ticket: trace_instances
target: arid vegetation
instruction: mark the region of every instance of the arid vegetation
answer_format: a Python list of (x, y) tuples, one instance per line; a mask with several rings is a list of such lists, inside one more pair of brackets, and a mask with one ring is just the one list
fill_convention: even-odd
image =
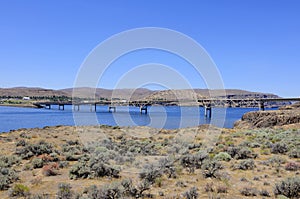
[[(83, 127), (59, 127), (46, 127), (42, 129), (22, 129), (0, 135), (1, 150), (0, 163), (0, 198), (75, 198), (79, 199), (94, 198), (245, 198), (273, 198), (277, 197), (286, 198), (299, 198), (300, 192), (300, 129), (263, 129), (249, 130), (208, 128), (209, 126), (172, 130), (157, 130), (144, 127), (122, 128), (105, 126)], [(213, 145), (207, 146), (207, 134), (215, 134)], [(140, 135), (144, 135), (147, 130), (147, 137)], [(84, 140), (88, 137), (93, 139)]]

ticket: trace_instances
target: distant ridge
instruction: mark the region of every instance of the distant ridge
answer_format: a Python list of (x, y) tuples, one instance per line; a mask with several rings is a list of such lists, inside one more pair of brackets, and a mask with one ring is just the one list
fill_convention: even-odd
[[(182, 98), (194, 98), (195, 96), (198, 98), (205, 98), (210, 96), (209, 94), (210, 90), (206, 89), (186, 89), (164, 90), (155, 90), (155, 91), (144, 88), (132, 89), (118, 89), (114, 90), (110, 89), (96, 88), (96, 93), (95, 91), (96, 98), (105, 98), (109, 99), (112, 97), (121, 99), (142, 100), (157, 99), (172, 100), (178, 97)], [(29, 96), (63, 96), (72, 97), (73, 88), (69, 88), (57, 90), (41, 88), (37, 87), (16, 87), (12, 88), (0, 88), (0, 96), (20, 97)], [(225, 89), (226, 97), (235, 98), (278, 98), (279, 96), (269, 93), (253, 92), (244, 90), (234, 89)], [(81, 87), (83, 88), (76, 88), (77, 93), (80, 93), (75, 96), (83, 98), (87, 96), (93, 96), (95, 88)], [(218, 90), (213, 90), (214, 93), (218, 93)]]

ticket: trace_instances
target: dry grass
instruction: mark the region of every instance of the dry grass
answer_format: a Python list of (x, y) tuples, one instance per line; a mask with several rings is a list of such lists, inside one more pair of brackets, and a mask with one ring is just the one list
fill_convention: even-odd
[[(253, 187), (259, 190), (265, 190), (269, 192), (274, 199), (273, 186), (277, 182), (291, 176), (299, 175), (298, 171), (288, 171), (284, 169), (284, 163), (278, 167), (271, 165), (262, 165), (275, 154), (261, 155), (261, 147), (253, 148), (250, 147), (253, 153), (259, 155), (254, 160), (256, 167), (252, 170), (237, 170), (232, 167), (242, 160), (231, 159), (229, 162), (221, 161), (224, 168), (220, 172), (226, 172), (230, 179), (220, 178), (204, 178), (201, 169), (196, 169), (194, 173), (190, 173), (180, 165), (180, 157), (185, 153), (193, 154), (200, 150), (211, 148), (209, 151), (209, 156), (212, 160), (217, 153), (225, 150), (232, 144), (236, 146), (241, 145), (244, 141), (255, 142), (259, 133), (255, 134), (247, 133), (252, 131), (247, 130), (219, 129), (208, 126), (182, 129), (178, 130), (165, 130), (153, 129), (145, 127), (122, 128), (118, 128), (103, 126), (80, 127), (58, 126), (56, 127), (46, 127), (42, 129), (37, 128), (31, 129), (22, 129), (0, 135), (0, 155), (13, 155), (16, 150), (16, 143), (20, 140), (24, 140), (29, 144), (37, 143), (42, 140), (52, 144), (53, 148), (60, 153), (57, 162), (65, 160), (66, 156), (62, 151), (67, 142), (79, 140), (81, 146), (88, 146), (89, 141), (100, 142), (107, 139), (117, 144), (140, 143), (148, 143), (153, 144), (154, 150), (158, 154), (135, 153), (132, 161), (125, 161), (123, 165), (114, 160), (109, 161), (111, 165), (117, 164), (121, 167), (120, 178), (103, 177), (96, 179), (86, 179), (70, 180), (69, 175), (69, 169), (78, 161), (69, 161), (69, 167), (57, 169), (58, 175), (54, 176), (45, 176), (42, 172), (42, 168), (34, 169), (30, 168), (32, 158), (21, 160), (20, 164), (13, 166), (20, 178), (16, 183), (25, 185), (29, 187), (31, 193), (35, 194), (50, 193), (50, 198), (54, 198), (57, 191), (58, 184), (63, 182), (70, 183), (74, 191), (81, 194), (85, 188), (94, 185), (101, 186), (112, 183), (114, 181), (119, 182), (124, 179), (131, 178), (135, 185), (141, 181), (139, 174), (145, 165), (158, 162), (161, 158), (169, 156), (174, 157), (174, 162), (177, 178), (168, 178), (166, 174), (159, 177), (145, 193), (144, 198), (147, 194), (153, 195), (154, 198), (182, 198), (182, 194), (195, 186), (198, 190), (199, 198), (245, 198), (241, 195), (240, 190), (245, 187)], [(287, 154), (277, 154), (288, 161), (299, 162), (300, 158), (295, 158), (291, 159)], [(208, 183), (212, 183), (214, 192), (206, 192), (205, 187)], [(8, 190), (0, 191), (0, 198), (8, 198)], [(227, 187), (227, 193), (217, 193), (218, 187)], [(180, 147), (178, 152), (174, 151), (176, 143)], [(300, 145), (299, 140), (295, 139), (294, 146)], [(298, 128), (290, 132), (299, 132)], [(270, 130), (281, 132), (285, 130)], [(218, 146), (210, 145), (216, 142)], [(252, 196), (252, 198), (258, 198), (259, 196)]]

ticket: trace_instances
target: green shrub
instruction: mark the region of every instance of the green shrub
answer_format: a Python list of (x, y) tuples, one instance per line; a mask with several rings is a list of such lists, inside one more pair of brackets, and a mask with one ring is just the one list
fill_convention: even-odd
[(271, 197), (270, 193), (266, 190), (262, 190), (259, 192), (260, 196)]
[(162, 171), (161, 171), (160, 167), (157, 166), (153, 164), (148, 164), (150, 165), (145, 165), (143, 169), (139, 175), (140, 178), (144, 180), (145, 180), (151, 184), (153, 184), (155, 182), (156, 178), (160, 177), (162, 175)]
[(10, 168), (6, 168), (0, 167), (0, 190), (4, 190), (9, 188), (9, 185), (19, 179), (18, 178), (18, 177), (14, 170)]
[(190, 190), (186, 191), (183, 195), (186, 199), (197, 199), (199, 195), (197, 191), (197, 188), (196, 187), (192, 187)]
[(205, 178), (207, 178), (212, 177), (217, 178), (218, 175), (220, 170), (224, 168), (223, 167), (222, 165), (219, 161), (213, 160), (208, 160), (204, 162), (201, 168), (202, 168), (202, 173)]
[(197, 169), (201, 168), (202, 163), (203, 165), (204, 160), (208, 159), (209, 157), (208, 153), (204, 151), (200, 151), (195, 154), (191, 154), (183, 155), (180, 160), (181, 165), (186, 168), (188, 169), (189, 173), (192, 173)]
[(22, 184), (15, 184), (9, 191), (9, 196), (12, 197), (26, 197), (30, 195), (30, 192), (28, 187)]
[(19, 157), (14, 155), (9, 155), (11, 156), (0, 156), (0, 167), (6, 167), (4, 168), (10, 167), (14, 165), (19, 163), (20, 162), (20, 158)]
[(72, 166), (69, 172), (69, 175), (70, 179), (87, 178), (95, 178), (107, 176), (118, 178), (120, 170), (117, 168), (112, 167), (107, 164), (102, 163), (101, 161), (97, 161), (96, 159), (91, 159), (83, 157), (79, 162)]
[(300, 158), (300, 147), (295, 147), (297, 148), (292, 149), (288, 154), (290, 158)]
[(222, 161), (230, 161), (232, 159), (230, 155), (228, 153), (224, 152), (221, 152), (217, 154), (214, 158), (215, 160)]
[(286, 154), (284, 153), (288, 152), (288, 145), (284, 142), (278, 142), (274, 144), (273, 145), (271, 149), (271, 153), (276, 154)]
[(300, 195), (300, 178), (298, 177), (291, 177), (293, 178), (288, 178), (283, 180), (278, 183), (275, 184), (274, 193), (276, 195), (283, 195), (290, 198), (298, 198)]
[(233, 169), (247, 170), (251, 170), (255, 168), (255, 165), (254, 160), (250, 159), (246, 159), (248, 160), (243, 160), (238, 163), (239, 164), (232, 166), (235, 168)]
[(44, 154), (49, 154), (53, 152), (53, 148), (51, 144), (45, 142), (45, 141), (41, 141), (35, 144), (30, 144), (23, 146), (25, 147), (17, 148), (15, 153), (20, 156), (24, 159), (28, 159), (34, 156), (36, 156)]
[(66, 183), (60, 183), (58, 186), (58, 191), (56, 195), (57, 195), (56, 198), (57, 199), (71, 199), (74, 193), (73, 193), (71, 185)]
[(257, 154), (254, 154), (248, 147), (244, 147), (238, 146), (240, 147), (230, 147), (227, 149), (227, 153), (232, 157), (236, 159), (241, 159), (256, 158), (257, 156)]
[(31, 163), (34, 169), (35, 168), (42, 168), (44, 165), (44, 161), (40, 158), (34, 158), (31, 162)]
[(241, 189), (240, 192), (242, 195), (247, 196), (257, 196), (258, 190), (256, 188), (252, 187), (245, 187)]

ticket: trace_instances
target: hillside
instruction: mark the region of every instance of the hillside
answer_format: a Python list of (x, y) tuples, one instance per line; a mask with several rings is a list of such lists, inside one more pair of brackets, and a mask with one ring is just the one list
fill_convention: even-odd
[[(211, 95), (218, 96), (223, 96), (219, 90), (198, 89), (190, 90), (192, 89), (168, 90), (154, 91), (147, 89), (143, 88), (133, 89), (120, 89), (112, 90), (110, 89), (96, 88), (96, 93), (95, 91), (96, 98), (111, 98), (111, 97), (123, 99), (162, 99), (169, 100), (184, 99), (188, 99), (203, 98), (201, 97), (207, 98)], [(72, 97), (73, 88), (69, 88), (57, 90), (40, 88), (22, 87), (16, 87), (12, 88), (0, 88), (0, 96), (20, 97), (29, 96), (65, 96)], [(263, 98), (278, 97), (277, 95), (266, 93), (252, 92), (243, 90), (233, 89), (227, 89), (225, 90), (227, 97), (232, 98)], [(85, 98), (88, 96), (93, 96), (95, 89), (91, 88), (76, 88), (76, 96), (83, 98)]]
[(33, 87), (16, 87), (12, 88), (0, 88), (0, 96), (17, 97), (33, 96), (38, 97), (57, 96), (68, 96), (68, 93), (65, 92), (60, 90), (47, 89), (43, 88)]

